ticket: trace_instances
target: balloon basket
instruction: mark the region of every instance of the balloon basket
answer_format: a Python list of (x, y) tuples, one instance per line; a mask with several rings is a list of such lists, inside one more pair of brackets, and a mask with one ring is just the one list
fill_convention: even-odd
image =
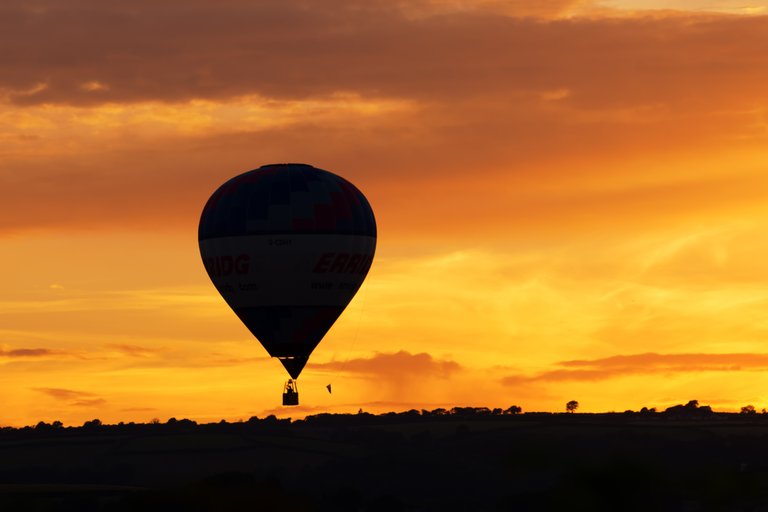
[(299, 405), (299, 397), (297, 383), (295, 380), (289, 379), (287, 383), (285, 384), (284, 389), (282, 401), (282, 406), (295, 406)]

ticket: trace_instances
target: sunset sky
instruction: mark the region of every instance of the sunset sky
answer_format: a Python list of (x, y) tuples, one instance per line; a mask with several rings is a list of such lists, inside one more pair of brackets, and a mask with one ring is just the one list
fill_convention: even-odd
[[(712, 0), (324, 0), (119, 1), (115, 0), (3, 0), (0, 14), (0, 426), (59, 420), (75, 426), (95, 417), (109, 423), (175, 418), (212, 421), (364, 410), (372, 412), (457, 406), (522, 407), (524, 411), (564, 411), (566, 401), (577, 399), (585, 412), (664, 407), (696, 399), (724, 412), (768, 403), (768, 1)], [(376, 215), (379, 235), (376, 259), (362, 289), (313, 355), (300, 380), (302, 407), (285, 409), (279, 405), (286, 371), (268, 356), (215, 291), (200, 260), (196, 229), (205, 200), (224, 180), (250, 169), (276, 162), (303, 162), (343, 175), (367, 195)]]

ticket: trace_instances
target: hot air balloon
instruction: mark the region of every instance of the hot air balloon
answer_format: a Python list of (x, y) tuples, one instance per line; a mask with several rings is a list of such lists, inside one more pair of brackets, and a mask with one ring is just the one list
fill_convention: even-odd
[(376, 224), (372, 209), (363, 194), (347, 180), (330, 172), (303, 164), (273, 164), (246, 172), (227, 181), (212, 194), (202, 212), (198, 234), (200, 251), (206, 271), (225, 301), (271, 356), (279, 359), (291, 377), (284, 387), (283, 405), (298, 405), (298, 390), (296, 382), (310, 355), (359, 289), (371, 266), (376, 246)]

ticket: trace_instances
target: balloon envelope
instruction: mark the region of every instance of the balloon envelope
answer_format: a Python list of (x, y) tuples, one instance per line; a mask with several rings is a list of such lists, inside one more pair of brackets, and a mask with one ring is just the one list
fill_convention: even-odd
[(232, 178), (213, 193), (202, 211), (198, 234), (200, 250), (207, 273), (224, 299), (272, 357), (278, 356), (292, 378), (297, 378), (312, 352), (359, 289), (371, 265), (376, 245), (376, 225), (372, 209), (363, 194), (351, 183), (333, 173), (302, 164), (278, 164), (264, 166)]

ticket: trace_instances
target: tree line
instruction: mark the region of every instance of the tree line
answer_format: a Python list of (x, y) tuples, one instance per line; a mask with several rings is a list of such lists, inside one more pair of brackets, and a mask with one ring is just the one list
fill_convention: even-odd
[[(40, 421), (35, 426), (15, 427), (0, 427), (0, 433), (22, 432), (31, 433), (52, 433), (72, 431), (87, 433), (110, 431), (115, 432), (174, 432), (197, 429), (213, 430), (247, 428), (252, 429), (274, 429), (291, 425), (296, 426), (308, 425), (315, 426), (349, 424), (387, 423), (417, 420), (423, 421), (440, 420), (524, 416), (554, 416), (558, 413), (542, 412), (530, 412), (523, 414), (522, 406), (512, 405), (506, 408), (472, 407), (462, 407), (426, 409), (374, 414), (365, 412), (361, 409), (356, 413), (321, 413), (308, 416), (302, 419), (281, 418), (271, 415), (261, 418), (254, 416), (247, 420), (230, 422), (223, 420), (212, 423), (199, 423), (193, 420), (170, 418), (165, 423), (155, 418), (146, 423), (122, 422), (115, 424), (106, 424), (98, 419), (89, 420), (78, 426), (66, 426), (59, 420), (50, 422)], [(670, 418), (706, 418), (716, 414), (733, 416), (735, 413), (716, 413), (709, 405), (700, 405), (698, 400), (691, 400), (684, 404), (680, 404), (669, 407), (660, 412), (654, 407), (643, 407), (638, 411), (626, 410), (622, 413), (593, 413), (589, 416), (637, 415), (646, 417), (655, 416)], [(764, 408), (759, 413), (753, 405), (742, 406), (737, 415), (741, 417), (756, 417), (768, 414)], [(565, 410), (568, 415), (574, 414), (579, 407), (579, 401), (571, 400), (566, 403)]]

